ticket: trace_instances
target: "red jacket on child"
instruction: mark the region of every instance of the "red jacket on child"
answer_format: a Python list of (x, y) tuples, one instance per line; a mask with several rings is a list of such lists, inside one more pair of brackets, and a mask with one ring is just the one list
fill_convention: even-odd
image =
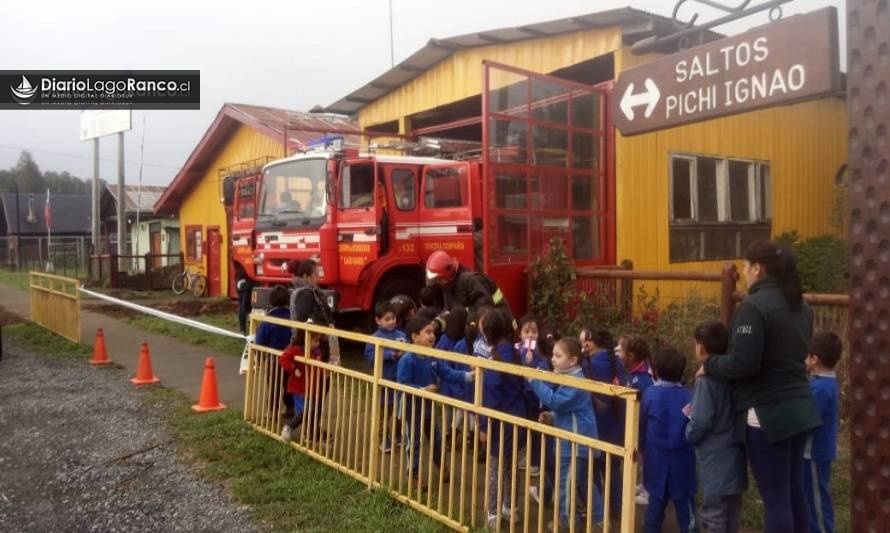
[[(288, 376), (287, 385), (287, 393), (292, 394), (305, 395), (306, 385), (306, 365), (300, 360), (304, 358), (304, 349), (302, 345), (289, 345), (278, 358), (279, 365), (286, 371)], [(319, 347), (312, 350), (310, 357), (314, 360), (322, 360), (323, 354)]]

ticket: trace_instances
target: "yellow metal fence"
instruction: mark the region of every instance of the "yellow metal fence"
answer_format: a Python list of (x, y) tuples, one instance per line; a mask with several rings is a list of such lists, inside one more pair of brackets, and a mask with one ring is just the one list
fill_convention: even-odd
[(81, 338), (79, 280), (55, 275), (31, 271), (29, 275), (31, 314), (32, 321), (74, 342), (80, 343)]
[[(324, 327), (268, 317), (253, 316), (251, 329), (260, 321), (284, 325), (306, 332), (334, 336), (342, 340), (373, 344), (377, 353), (371, 375), (303, 357), (299, 358), (306, 366), (305, 408), (302, 425), (294, 431), (292, 447), (374, 488), (384, 488), (396, 499), (456, 530), (487, 527), (495, 531), (544, 531), (551, 522), (555, 531), (634, 531), (638, 433), (640, 410), (637, 391), (477, 357), (466, 356)], [(626, 412), (625, 442), (617, 445), (483, 407), (481, 400), (486, 370), (565, 385), (614, 398)], [(473, 373), (473, 400), (468, 402), (383, 379), (383, 348), (394, 349), (467, 365)], [(279, 440), (284, 418), (283, 398), (286, 388), (286, 377), (276, 361), (281, 352), (255, 344), (250, 351), (243, 418), (256, 430)], [(485, 417), (489, 438), (482, 442), (474, 428)], [(546, 472), (553, 478), (552, 499), (543, 498)], [(613, 482), (620, 482), (620, 505), (609, 489)], [(538, 473), (518, 464), (533, 465), (533, 454), (539, 457)], [(413, 462), (417, 466), (413, 475), (408, 473)], [(560, 474), (568, 479), (560, 488)], [(571, 449), (569, 457), (559, 451), (563, 449)], [(537, 500), (531, 496), (533, 490), (540, 496)], [(560, 491), (570, 491), (568, 499)], [(567, 509), (559, 511), (564, 500)]]

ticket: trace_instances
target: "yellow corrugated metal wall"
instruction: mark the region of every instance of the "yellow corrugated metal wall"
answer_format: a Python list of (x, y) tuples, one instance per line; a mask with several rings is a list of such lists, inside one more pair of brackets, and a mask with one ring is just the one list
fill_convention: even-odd
[(482, 90), (482, 60), (488, 60), (543, 73), (551, 72), (619, 49), (621, 45), (621, 29), (616, 27), (581, 31), (548, 38), (536, 39), (460, 50), (422, 74), (386, 95), (362, 108), (358, 113), (359, 123), (364, 127), (400, 119), (424, 110), (430, 109), (480, 94)]
[[(182, 202), (179, 211), (181, 246), (184, 256), (188, 256), (186, 232), (186, 226), (202, 226), (202, 239), (206, 239), (207, 227), (218, 226), (222, 240), (220, 247), (221, 263), (221, 290), (225, 295), (228, 287), (228, 276), (229, 238), (224, 207), (222, 201), (218, 170), (247, 161), (267, 156), (282, 157), (284, 153), (281, 139), (274, 139), (247, 126), (241, 125), (215, 157), (202, 178), (188, 193)], [(207, 266), (206, 243), (202, 246), (203, 256), (201, 262), (206, 271)]]

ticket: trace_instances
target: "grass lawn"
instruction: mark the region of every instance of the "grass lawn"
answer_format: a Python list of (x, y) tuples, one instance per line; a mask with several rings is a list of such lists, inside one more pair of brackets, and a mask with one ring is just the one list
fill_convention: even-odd
[(171, 431), (179, 446), (199, 464), (207, 477), (225, 484), (236, 500), (251, 507), (256, 518), (278, 530), (314, 532), (331, 531), (445, 531), (444, 526), (395, 501), (381, 490), (369, 491), (366, 486), (296, 451), (292, 448), (252, 430), (241, 419), (238, 413), (230, 410), (195, 415), (189, 406), (191, 402), (180, 393), (166, 389), (155, 389), (148, 400), (161, 406), (168, 415)]
[(32, 322), (21, 322), (3, 327), (3, 333), (7, 338), (27, 347), (38, 353), (58, 358), (69, 359), (86, 359), (92, 355), (91, 346), (75, 343), (48, 330)]
[[(191, 327), (148, 315), (137, 315), (124, 319), (129, 323), (142, 329), (167, 335), (194, 344), (207, 347), (221, 355), (241, 356), (244, 348), (244, 341), (234, 338), (197, 330)], [(194, 317), (195, 320), (237, 332), (237, 316), (228, 313), (216, 315), (211, 314)]]
[(29, 275), (27, 271), (16, 271), (5, 268), (0, 268), (0, 283), (17, 288), (25, 290), (29, 290)]

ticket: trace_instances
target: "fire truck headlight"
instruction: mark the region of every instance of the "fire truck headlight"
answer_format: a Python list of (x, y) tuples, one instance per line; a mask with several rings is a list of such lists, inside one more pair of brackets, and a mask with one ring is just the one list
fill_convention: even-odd
[(257, 262), (256, 265), (256, 271), (257, 275), (264, 275), (264, 270), (262, 262)]

